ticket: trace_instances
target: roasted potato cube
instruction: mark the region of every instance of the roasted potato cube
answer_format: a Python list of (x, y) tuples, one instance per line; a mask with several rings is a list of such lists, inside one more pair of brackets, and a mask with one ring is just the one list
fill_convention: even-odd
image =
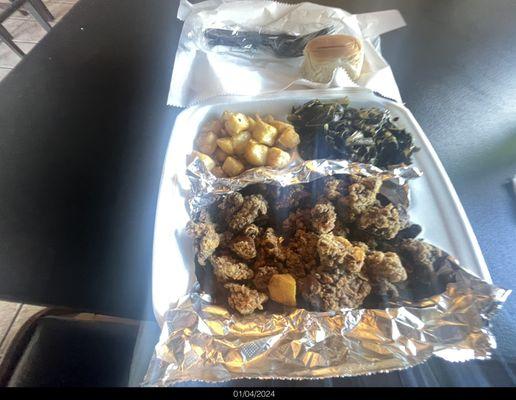
[(257, 120), (255, 124), (251, 127), (252, 137), (260, 143), (270, 146), (274, 145), (278, 132), (276, 128), (266, 123), (257, 115)]
[(227, 132), (231, 137), (239, 133), (248, 129), (249, 127), (249, 122), (247, 118), (244, 114), (240, 113), (236, 113), (224, 112), (223, 114), (224, 126)]
[(270, 148), (262, 144), (248, 143), (247, 147), (246, 147), (244, 155), (247, 162), (254, 166), (262, 166), (266, 164), (267, 158), (267, 154)]
[(210, 172), (217, 177), (222, 178), (227, 176), (223, 170), (220, 166), (215, 166)]
[(270, 115), (266, 115), (263, 119), (262, 117), (263, 121), (264, 121), (269, 124), (274, 121), (274, 117), (273, 116), (269, 114)]
[(223, 125), (221, 121), (217, 119), (214, 119), (206, 124), (202, 127), (202, 131), (205, 132), (211, 131), (217, 135), (220, 135), (221, 130), (223, 127)]
[(232, 145), (234, 153), (234, 154), (238, 155), (242, 155), (245, 151), (248, 142), (251, 137), (251, 135), (248, 131), (244, 131), (232, 137), (231, 138)]
[(241, 174), (245, 169), (244, 164), (237, 159), (231, 156), (228, 156), (224, 162), (222, 166), (222, 170), (230, 177), (232, 177)]
[(220, 163), (223, 163), (228, 155), (220, 148), (218, 146), (217, 148), (213, 154), (212, 155), (213, 158)]
[(196, 141), (197, 149), (201, 152), (210, 155), (216, 150), (217, 146), (216, 140), (217, 142), (218, 136), (214, 132), (210, 131), (202, 132), (198, 135)]
[(292, 149), (296, 147), (300, 142), (300, 138), (298, 133), (295, 131), (293, 127), (289, 127), (282, 131), (278, 138), (276, 142), (276, 145), (281, 147), (285, 149)]
[(289, 274), (274, 274), (271, 278), (268, 284), (268, 289), (270, 297), (272, 300), (278, 303), (290, 306), (296, 306), (296, 282), (293, 276)]
[(266, 164), (274, 168), (279, 169), (286, 167), (290, 161), (290, 154), (276, 147), (273, 147), (269, 149), (267, 156), (267, 160)]
[(232, 141), (230, 137), (224, 137), (226, 138), (221, 138), (216, 141), (216, 143), (221, 150), (228, 155), (230, 155), (234, 154), (234, 151)]
[(292, 128), (294, 127), (290, 124), (282, 121), (275, 120), (267, 121), (270, 125), (271, 125), (275, 127), (278, 131), (280, 133), (281, 133), (286, 129)]
[(256, 123), (256, 122), (251, 116), (247, 116), (248, 121), (249, 125), (249, 129), (253, 127)]
[(213, 169), (216, 165), (215, 161), (209, 156), (203, 153), (197, 151), (193, 151), (190, 158), (190, 162), (194, 160), (196, 156), (197, 157), (201, 160), (209, 171)]

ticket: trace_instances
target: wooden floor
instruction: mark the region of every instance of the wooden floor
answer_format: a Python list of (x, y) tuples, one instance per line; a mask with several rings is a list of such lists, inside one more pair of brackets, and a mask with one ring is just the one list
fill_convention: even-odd
[[(47, 33), (33, 18), (30, 14), (26, 16), (17, 11), (1, 25), (8, 30), (14, 38), (14, 42), (27, 54)], [(0, 80), (2, 80), (17, 64), (21, 59), (18, 55), (13, 52), (5, 43), (0, 42)], [(78, 0), (42, 0), (55, 18), (55, 21), (51, 22), (52, 27), (76, 4)], [(0, 12), (11, 3), (7, 0), (0, 0)]]
[[(13, 338), (20, 328), (30, 317), (43, 309), (43, 307), (12, 302), (0, 301), (0, 364)], [(27, 54), (47, 33), (30, 15), (26, 16), (17, 11), (1, 25), (8, 30), (14, 38), (14, 42)], [(0, 80), (4, 78), (17, 64), (22, 59), (9, 49), (5, 43), (0, 43)], [(55, 18), (51, 25), (55, 25), (74, 6), (78, 0), (42, 0)], [(7, 0), (0, 0), (0, 13), (10, 2)]]

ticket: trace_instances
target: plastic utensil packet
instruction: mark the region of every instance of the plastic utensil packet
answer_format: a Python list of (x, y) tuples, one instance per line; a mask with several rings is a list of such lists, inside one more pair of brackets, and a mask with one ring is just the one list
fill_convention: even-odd
[[(193, 5), (186, 0), (181, 0), (177, 17), (184, 22), (176, 56), (168, 100), (169, 105), (187, 107), (217, 95), (253, 95), (290, 89), (363, 86), (400, 101), (400, 95), (389, 65), (380, 54), (378, 35), (405, 25), (400, 13), (395, 10), (353, 15), (341, 9), (306, 3), (293, 5), (264, 0), (255, 1), (243, 0), (210, 0)], [(364, 62), (359, 78), (354, 82), (343, 68), (336, 68), (329, 83), (318, 83), (302, 78), (301, 73), (303, 47), (313, 38), (327, 33), (353, 35), (363, 44)]]

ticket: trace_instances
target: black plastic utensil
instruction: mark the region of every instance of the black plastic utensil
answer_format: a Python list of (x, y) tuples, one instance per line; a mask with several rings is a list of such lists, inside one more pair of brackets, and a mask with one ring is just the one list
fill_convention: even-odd
[(303, 55), (304, 48), (309, 41), (316, 37), (330, 33), (335, 29), (332, 27), (328, 27), (305, 35), (299, 35), (299, 36), (280, 33), (281, 34), (270, 34), (257, 32), (219, 29), (208, 29), (203, 32), (210, 47), (217, 46), (237, 47), (250, 50), (262, 47), (269, 48), (278, 57), (299, 57)]

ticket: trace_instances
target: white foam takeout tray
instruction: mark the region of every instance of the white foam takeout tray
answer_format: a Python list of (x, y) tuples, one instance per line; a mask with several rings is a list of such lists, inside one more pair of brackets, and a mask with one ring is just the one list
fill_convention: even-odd
[(361, 88), (333, 89), (291, 91), (250, 97), (242, 96), (222, 96), (185, 110), (177, 117), (169, 143), (163, 168), (156, 212), (153, 247), (152, 294), (154, 311), (158, 322), (162, 325), (164, 313), (187, 292), (195, 281), (193, 243), (186, 235), (184, 229), (189, 219), (185, 206), (183, 189), (187, 184), (185, 157), (192, 151), (194, 139), (200, 127), (211, 118), (219, 117), (224, 110), (247, 113), (271, 114), (277, 118), (284, 120), (292, 108), (315, 98), (323, 100), (336, 100), (348, 97), (353, 107), (375, 107), (388, 109), (393, 117), (399, 117), (398, 124), (413, 134), (415, 143), (421, 150), (414, 155), (414, 165), (425, 173), (422, 177), (410, 181), (411, 203), (409, 211), (411, 220), (424, 228), (421, 237), (457, 258), (464, 267), (477, 276), (491, 283), (490, 274), (473, 231), (454, 188), (430, 142), (409, 110), (398, 103), (379, 97), (369, 90)]

